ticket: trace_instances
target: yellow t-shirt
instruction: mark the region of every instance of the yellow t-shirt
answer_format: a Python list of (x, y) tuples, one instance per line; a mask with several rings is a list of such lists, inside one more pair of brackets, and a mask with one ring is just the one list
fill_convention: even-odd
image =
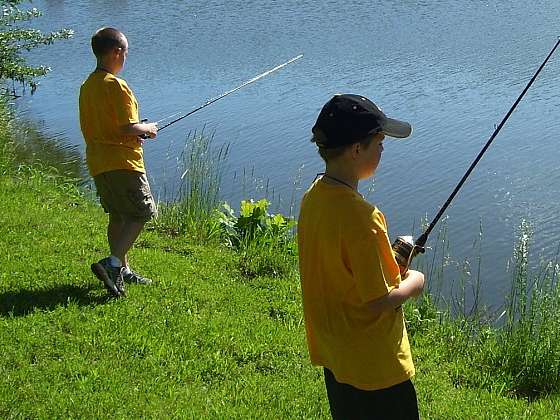
[(298, 225), (299, 259), (307, 340), (311, 361), (314, 365), (323, 366), (331, 370), (338, 381), (365, 390), (383, 389), (403, 382), (412, 377), (415, 373), (403, 316), (402, 309), (386, 311), (375, 317), (366, 304), (385, 295), (398, 286), (401, 280), (398, 266), (395, 260), (387, 234), (387, 225), (383, 214), (375, 207), (365, 201), (360, 194), (345, 186), (328, 184), (319, 178), (304, 195), (301, 206)]
[(112, 170), (125, 169), (145, 173), (143, 157), (143, 150), (136, 136), (124, 136), (119, 133), (119, 128), (130, 123), (139, 123), (138, 103), (133, 93), (125, 81), (105, 71), (94, 71), (81, 86), (79, 100), (80, 123), (82, 132), (86, 143), (86, 160), (91, 176)]

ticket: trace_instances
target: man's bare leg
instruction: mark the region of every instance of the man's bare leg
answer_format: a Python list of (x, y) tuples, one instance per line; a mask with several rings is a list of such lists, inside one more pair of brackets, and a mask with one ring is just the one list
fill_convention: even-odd
[(115, 216), (110, 215), (107, 233), (111, 254), (120, 259), (123, 266), (128, 266), (127, 254), (138, 237), (142, 230), (145, 224), (144, 222), (127, 221)]

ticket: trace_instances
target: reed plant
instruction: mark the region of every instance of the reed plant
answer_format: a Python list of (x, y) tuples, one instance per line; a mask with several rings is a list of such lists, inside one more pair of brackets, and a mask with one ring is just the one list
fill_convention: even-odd
[(519, 229), (518, 240), (514, 250), (511, 288), (503, 314), (505, 321), (503, 326), (488, 336), (480, 355), (479, 360), (489, 367), (504, 384), (507, 390), (515, 395), (530, 398), (534, 398), (550, 393), (560, 391), (560, 361), (557, 357), (560, 353), (560, 290), (558, 280), (560, 275), (558, 261), (548, 262), (542, 269), (531, 269), (530, 258), (530, 248), (532, 233), (530, 225), (524, 220)]
[(217, 148), (213, 147), (214, 134), (208, 135), (203, 131), (188, 133), (185, 145), (177, 161), (176, 182), (172, 187), (173, 192), (170, 197), (166, 197), (158, 204), (159, 217), (152, 223), (155, 227), (175, 235), (185, 235), (202, 242), (210, 242), (217, 238), (219, 231), (218, 221), (212, 215), (219, 206), (221, 182), (227, 160), (229, 149), (228, 143)]
[(7, 134), (8, 129), (9, 121), (8, 115), (4, 104), (0, 104), (0, 176), (9, 173), (14, 164), (13, 141)]
[[(450, 363), (449, 374), (456, 385), (485, 389), (518, 398), (533, 399), (560, 392), (560, 361), (557, 356), (560, 352), (560, 266), (557, 261), (549, 262), (537, 270), (531, 267), (530, 248), (532, 235), (530, 225), (522, 220), (511, 263), (511, 285), (502, 309), (493, 314), (480, 303), (480, 255), (476, 259), (476, 275), (471, 284), (472, 288), (466, 287), (466, 278), (472, 277), (471, 264), (467, 261), (458, 267), (458, 287), (453, 289), (447, 305), (442, 305), (442, 299), (429, 291), (424, 298), (408, 308), (407, 317), (412, 333), (419, 332), (430, 335)], [(443, 272), (444, 263), (434, 261), (426, 267), (430, 273), (438, 275)]]
[[(216, 148), (212, 147), (214, 135), (205, 135), (204, 130), (199, 133), (195, 132), (188, 135), (185, 147), (177, 161), (177, 183), (171, 186), (173, 193), (168, 196), (167, 200), (159, 202), (159, 217), (151, 223), (154, 228), (175, 235), (184, 235), (203, 243), (221, 243), (237, 251), (239, 258), (239, 270), (247, 279), (259, 276), (281, 276), (294, 272), (296, 265), (296, 249), (293, 231), (295, 224), (294, 220), (279, 213), (268, 214), (270, 203), (267, 199), (255, 200), (242, 200), (238, 216), (228, 203), (220, 201), (221, 184), (229, 152), (229, 144)], [(253, 169), (250, 180), (256, 181)], [(245, 170), (243, 186), (247, 183)]]

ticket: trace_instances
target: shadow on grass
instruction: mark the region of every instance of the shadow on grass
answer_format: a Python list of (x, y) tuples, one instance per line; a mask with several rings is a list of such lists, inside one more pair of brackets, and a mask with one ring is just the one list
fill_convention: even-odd
[(71, 303), (83, 306), (102, 304), (112, 299), (109, 295), (101, 296), (89, 295), (94, 288), (86, 287), (80, 287), (73, 285), (62, 285), (57, 287), (48, 289), (10, 291), (0, 294), (0, 317), (25, 316), (37, 310), (44, 311), (54, 310), (57, 306), (66, 306)]

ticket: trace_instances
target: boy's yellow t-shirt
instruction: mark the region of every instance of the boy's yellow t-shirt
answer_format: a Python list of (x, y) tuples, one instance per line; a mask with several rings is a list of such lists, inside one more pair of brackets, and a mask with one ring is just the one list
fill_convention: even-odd
[(121, 126), (139, 122), (138, 103), (133, 93), (125, 81), (105, 71), (95, 71), (85, 80), (80, 89), (79, 103), (80, 125), (86, 144), (86, 159), (90, 174), (94, 176), (104, 172), (121, 169), (125, 169), (145, 173), (143, 157), (143, 150), (137, 136), (124, 136), (118, 133)]
[(377, 208), (366, 202), (360, 194), (345, 186), (328, 184), (320, 179), (311, 186), (302, 199), (298, 225), (299, 259), (306, 333), (311, 362), (315, 365), (323, 366), (331, 370), (338, 381), (365, 390), (376, 390), (390, 387), (408, 380), (415, 372), (403, 316), (402, 309), (386, 311), (377, 316), (372, 315), (367, 303), (383, 296), (399, 285), (401, 278), (387, 234), (387, 226), (384, 216)]

